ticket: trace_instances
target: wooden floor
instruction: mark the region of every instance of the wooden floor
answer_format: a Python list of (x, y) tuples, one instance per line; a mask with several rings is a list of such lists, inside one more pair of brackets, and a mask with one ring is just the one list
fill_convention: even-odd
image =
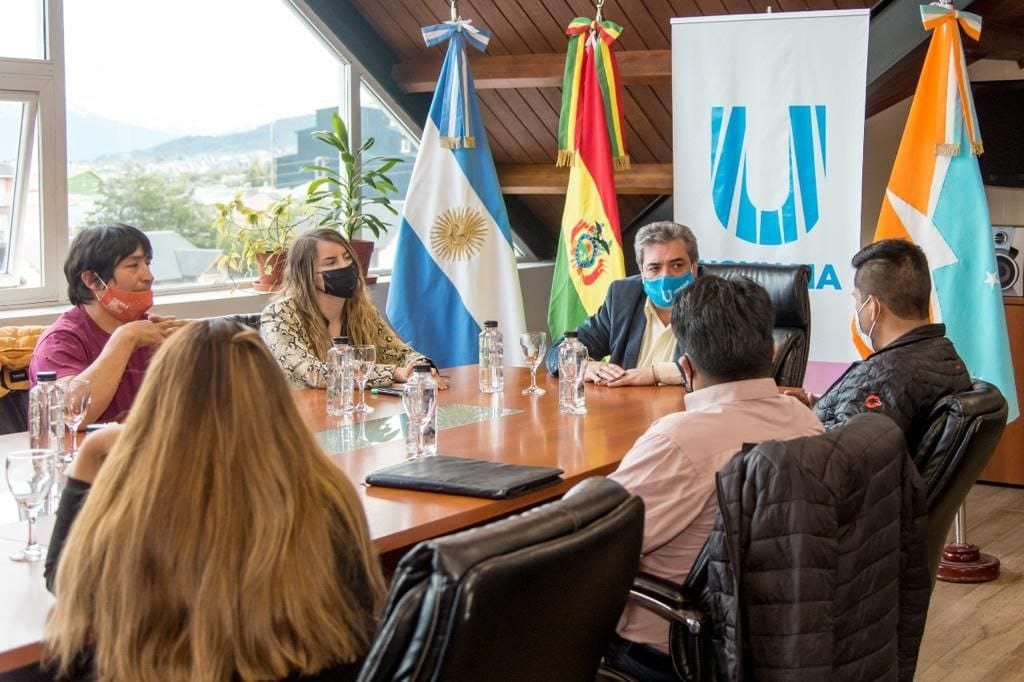
[(996, 556), (1001, 562), (1001, 574), (997, 581), (976, 585), (937, 583), (933, 593), (915, 679), (922, 682), (942, 681), (1024, 681), (1024, 489), (977, 485), (967, 499), (968, 541), (980, 546), (983, 552)]

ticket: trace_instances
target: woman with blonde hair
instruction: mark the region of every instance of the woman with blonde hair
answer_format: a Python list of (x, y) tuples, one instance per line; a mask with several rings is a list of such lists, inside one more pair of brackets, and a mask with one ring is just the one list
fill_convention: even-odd
[(82, 675), (100, 680), (263, 680), (312, 675), (324, 679), (354, 679), (372, 640), (385, 586), (359, 498), (344, 474), (329, 460), (300, 418), (286, 381), (255, 331), (222, 318), (190, 323), (161, 346), (124, 427), (110, 426), (85, 439), (60, 504), (45, 575), (57, 598), (46, 629), (45, 656), (59, 677)]
[(334, 229), (320, 228), (301, 235), (289, 250), (283, 296), (265, 308), (262, 314), (260, 334), (293, 385), (326, 388), (328, 371), (327, 354), (333, 337), (348, 336), (352, 345), (376, 345), (376, 366), (368, 381), (369, 386), (379, 386), (404, 381), (411, 376), (413, 366), (424, 359), (399, 337), (370, 300), (357, 258), (348, 241)]

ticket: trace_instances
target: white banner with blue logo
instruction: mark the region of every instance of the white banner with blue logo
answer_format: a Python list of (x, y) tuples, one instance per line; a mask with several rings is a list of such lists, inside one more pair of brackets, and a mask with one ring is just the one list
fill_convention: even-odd
[(676, 19), (672, 22), (674, 217), (697, 233), (702, 262), (804, 263), (811, 266), (812, 334), (810, 352), (811, 361), (847, 363), (856, 357), (849, 341), (852, 281), (851, 258), (860, 246), (864, 119), (869, 10), (738, 15)]

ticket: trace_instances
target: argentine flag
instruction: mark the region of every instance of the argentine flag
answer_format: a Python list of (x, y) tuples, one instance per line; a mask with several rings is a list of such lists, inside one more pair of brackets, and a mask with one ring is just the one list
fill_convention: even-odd
[(508, 349), (514, 348), (525, 327), (520, 285), (507, 215), (480, 113), (465, 50), (466, 42), (483, 51), (491, 34), (460, 19), (422, 29), (427, 46), (450, 40), (408, 189), (386, 309), (391, 323), (402, 338), (443, 368), (478, 362), (477, 338), (484, 321), (497, 319)]

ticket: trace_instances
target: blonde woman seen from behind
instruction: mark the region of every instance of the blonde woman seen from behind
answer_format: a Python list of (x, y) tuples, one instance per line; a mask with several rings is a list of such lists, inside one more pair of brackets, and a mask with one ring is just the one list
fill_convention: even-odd
[(158, 352), (125, 425), (102, 430), (86, 439), (61, 502), (45, 572), (58, 597), (45, 633), (46, 658), (61, 676), (93, 676), (100, 680), (261, 680), (303, 676), (354, 680), (372, 637), (385, 586), (369, 535), (365, 515), (353, 486), (325, 455), (297, 412), (287, 382), (255, 331), (221, 318), (191, 323), (166, 342)]
[(260, 332), (269, 349), (293, 385), (326, 388), (328, 369), (326, 360), (332, 337), (348, 336), (353, 345), (372, 345), (376, 347), (376, 366), (368, 382), (369, 386), (381, 386), (404, 381), (411, 376), (412, 366), (424, 359), (398, 336), (371, 301), (355, 254), (347, 240), (333, 229), (322, 228), (308, 232), (297, 239), (289, 251), (283, 295), (262, 312)]

